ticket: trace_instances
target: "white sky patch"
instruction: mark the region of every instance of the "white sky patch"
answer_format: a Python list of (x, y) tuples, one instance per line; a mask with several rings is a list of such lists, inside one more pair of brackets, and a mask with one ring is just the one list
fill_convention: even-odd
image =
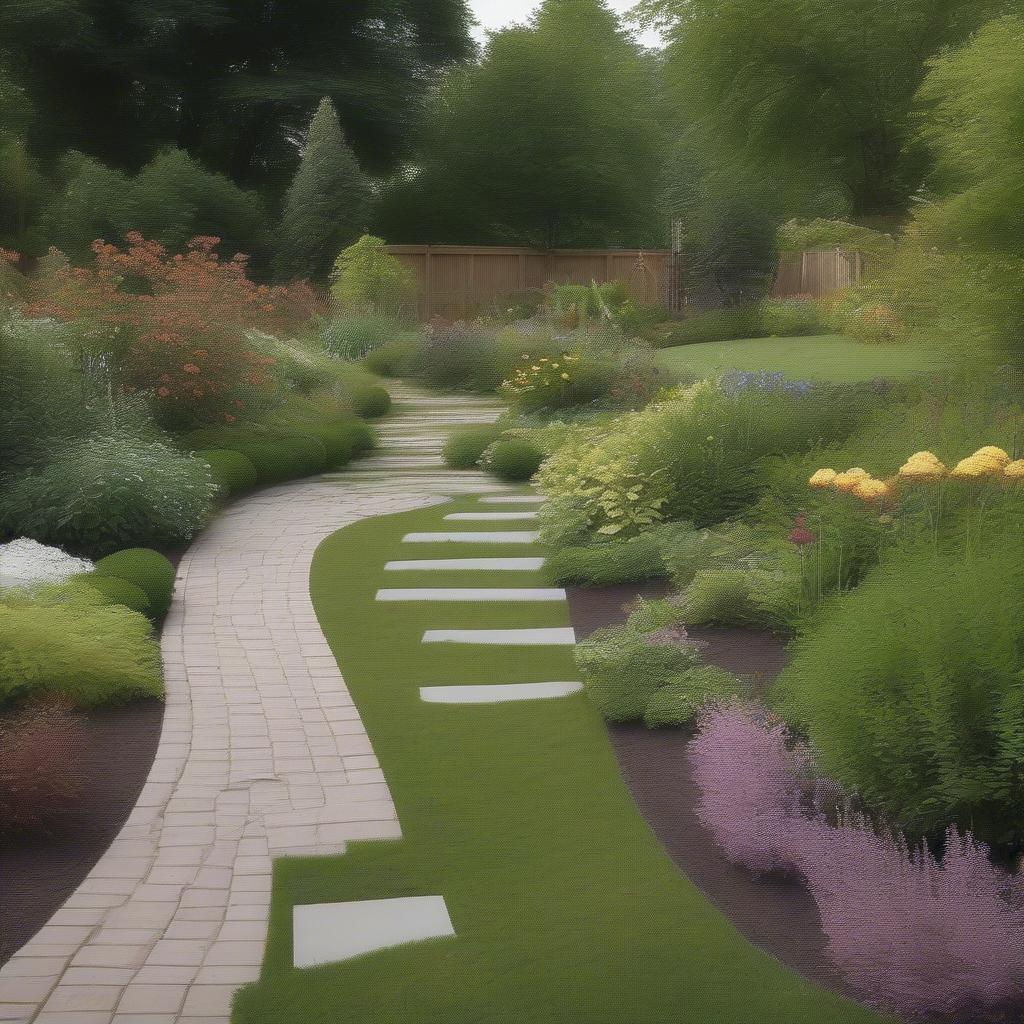
[[(470, 7), (479, 24), (473, 30), (474, 36), (481, 42), (485, 42), (487, 31), (501, 28), (513, 23), (526, 23), (539, 4), (539, 0), (470, 0)], [(636, 5), (636, 0), (607, 0), (609, 6), (622, 16)], [(639, 41), (648, 46), (660, 46), (662, 42), (661, 36), (655, 31), (649, 30), (639, 34)], [(626, 22), (625, 27), (637, 31), (635, 27)]]

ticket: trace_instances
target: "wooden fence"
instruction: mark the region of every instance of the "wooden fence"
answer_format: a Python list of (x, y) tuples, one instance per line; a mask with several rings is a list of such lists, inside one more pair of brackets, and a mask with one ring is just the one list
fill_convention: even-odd
[(387, 250), (414, 271), (420, 285), (419, 314), (422, 319), (437, 317), (448, 319), (466, 318), (487, 310), (498, 299), (541, 289), (549, 282), (586, 284), (619, 280), (625, 283), (632, 298), (642, 304), (668, 303), (672, 296), (671, 278), (675, 278), (672, 255), (669, 251), (563, 249), (546, 251), (525, 248), (392, 245)]
[(786, 298), (802, 295), (820, 298), (856, 284), (861, 280), (863, 273), (863, 256), (859, 251), (829, 250), (814, 250), (782, 255), (772, 291), (773, 298)]

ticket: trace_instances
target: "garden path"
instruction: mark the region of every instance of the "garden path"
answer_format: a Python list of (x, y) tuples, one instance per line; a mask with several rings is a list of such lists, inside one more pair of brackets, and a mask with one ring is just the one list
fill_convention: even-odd
[(484, 474), (447, 471), (440, 456), (445, 435), (452, 425), (494, 421), (501, 409), (494, 401), (428, 393), (403, 384), (390, 387), (398, 410), (380, 428), (381, 450), (346, 471), (267, 490), (232, 504), (190, 548), (179, 567), (175, 598), (162, 635), (168, 699), (158, 752), (137, 804), (119, 836), (65, 905), (0, 971), (0, 1021), (10, 1024), (228, 1024), (233, 991), (258, 977), (267, 933), (272, 860), (280, 855), (338, 855), (349, 840), (396, 838), (401, 834), (393, 803), (362, 722), (317, 621), (309, 593), (310, 561), (323, 538), (359, 519), (425, 507), (459, 494), (500, 491)]

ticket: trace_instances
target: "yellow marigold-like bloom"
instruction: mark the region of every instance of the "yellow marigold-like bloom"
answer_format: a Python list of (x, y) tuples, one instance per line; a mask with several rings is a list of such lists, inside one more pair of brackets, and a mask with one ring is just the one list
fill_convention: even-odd
[(1001, 467), (1005, 467), (1011, 460), (1009, 455), (1003, 449), (993, 446), (985, 446), (976, 451), (972, 457), (981, 457), (995, 460)]
[(1003, 474), (1006, 479), (1013, 480), (1020, 480), (1024, 479), (1024, 459), (1009, 462), (1003, 469)]
[(922, 459), (916, 461), (911, 459), (898, 472), (898, 478), (911, 481), (931, 482), (941, 479), (947, 472), (946, 467), (936, 459), (934, 462)]
[(832, 481), (832, 486), (836, 489), (843, 492), (852, 492), (857, 483), (862, 480), (870, 479), (870, 474), (865, 470), (859, 467), (854, 467), (842, 473), (837, 474)]
[(830, 487), (835, 480), (838, 474), (834, 469), (828, 468), (823, 468), (815, 472), (809, 481), (809, 487), (816, 489), (824, 489)]
[(890, 487), (884, 482), (870, 477), (865, 479), (861, 479), (852, 487), (852, 493), (857, 497), (866, 501), (876, 501), (888, 496), (890, 493)]
[(974, 455), (960, 461), (950, 473), (951, 478), (961, 480), (975, 480), (1001, 473), (1003, 468), (998, 461), (987, 456)]
[(567, 373), (563, 372), (561, 375), (561, 379), (565, 380), (569, 380), (571, 376)]
[(908, 458), (907, 463), (919, 463), (942, 464), (936, 455), (929, 451), (920, 451), (912, 455)]

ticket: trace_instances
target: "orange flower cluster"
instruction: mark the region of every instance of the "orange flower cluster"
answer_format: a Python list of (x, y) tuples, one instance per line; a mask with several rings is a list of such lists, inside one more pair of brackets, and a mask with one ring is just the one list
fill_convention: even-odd
[(113, 355), (129, 383), (154, 394), (159, 404), (177, 419), (198, 421), (235, 416), (226, 410), (244, 395), (254, 399), (275, 389), (272, 360), (251, 349), (245, 333), (254, 328), (273, 330), (310, 316), (316, 299), (307, 284), (288, 288), (259, 285), (248, 279), (247, 258), (241, 253), (222, 261), (215, 250), (220, 239), (200, 235), (189, 242), (184, 253), (171, 255), (158, 243), (132, 231), (124, 248), (101, 241), (93, 242), (94, 266), (77, 269), (60, 263), (55, 272), (37, 283), (38, 296), (28, 309), (29, 315), (48, 316), (88, 325), (101, 348)]

